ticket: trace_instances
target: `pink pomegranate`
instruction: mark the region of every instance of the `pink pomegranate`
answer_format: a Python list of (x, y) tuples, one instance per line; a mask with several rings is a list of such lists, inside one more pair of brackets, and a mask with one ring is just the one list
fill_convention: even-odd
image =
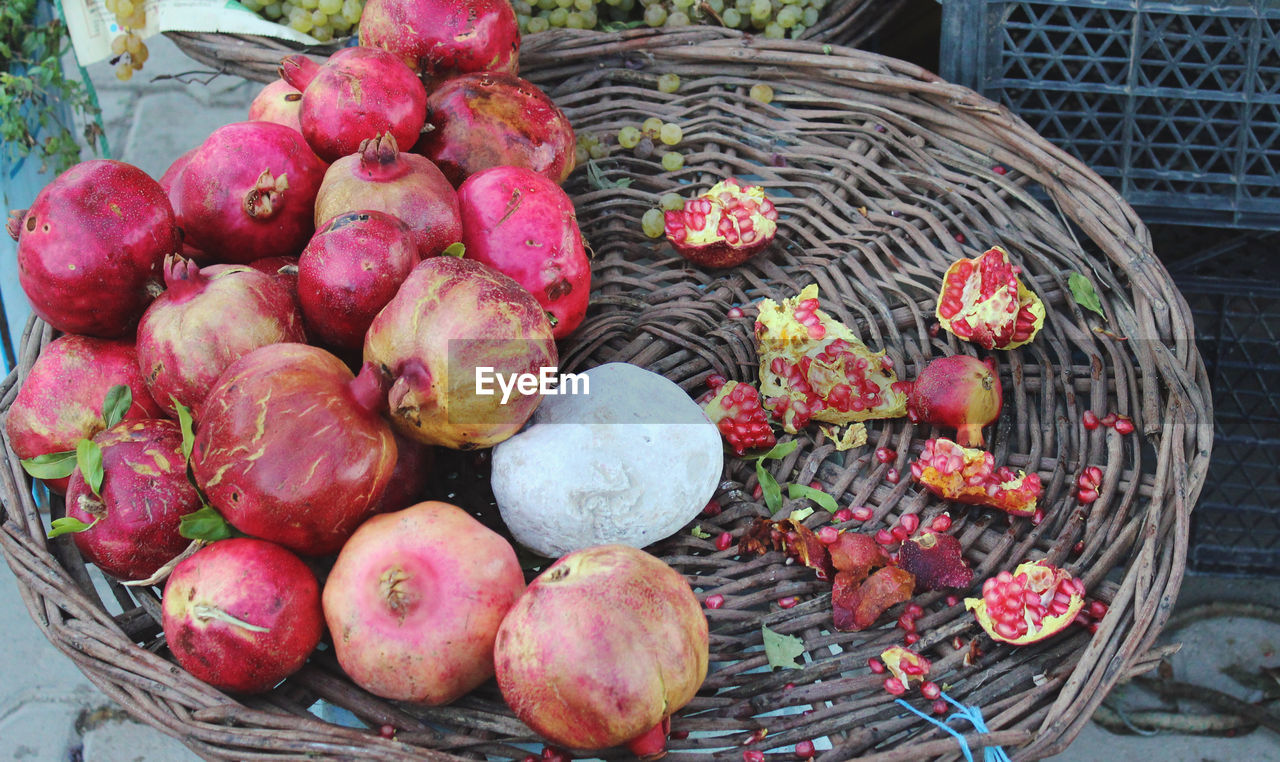
[(601, 749), (625, 743), (637, 754), (651, 759), (662, 754), (669, 717), (692, 700), (707, 674), (709, 654), (708, 627), (702, 608), (684, 577), (656, 557), (627, 546), (606, 544), (566, 554), (535, 579), (501, 624), (495, 644), (496, 677), (503, 696), (520, 720), (553, 743), (580, 749)]
[[(132, 403), (124, 416), (125, 421), (163, 417), (163, 410), (150, 396), (139, 366), (133, 341), (100, 339), (68, 334), (55, 339), (42, 350), (9, 409), (4, 424), (11, 448), (21, 459), (74, 450), (79, 440), (92, 437), (106, 428), (102, 406), (112, 386), (125, 385), (131, 390)], [(65, 493), (68, 478), (45, 480), (54, 492)]]
[(324, 627), (319, 585), (313, 573), (298, 557), (278, 545), (252, 537), (217, 541), (178, 563), (164, 586), (162, 623), (167, 645), (180, 665), (193, 676), (222, 690), (249, 693), (265, 691), (301, 668), (320, 640)]
[(386, 404), (386, 389), (379, 371), (368, 363), (357, 377), (337, 358), (317, 347), (283, 342), (256, 349), (230, 365), (207, 396), (196, 433), (191, 462), (197, 485), (230, 523), (242, 532), (276, 542), (304, 555), (326, 555), (337, 551), (358, 525), (376, 509), (397, 458), (392, 431), (380, 415)]
[[(502, 0), (367, 0), (360, 21), (360, 45), (382, 48), (396, 55), (430, 83), (465, 73), (487, 71), (517, 74), (520, 38), (517, 21), (510, 3)], [(422, 24), (421, 19), (431, 19), (432, 23)]]
[(188, 243), (221, 262), (245, 263), (269, 256), (297, 256), (314, 231), (312, 212), (315, 198), (326, 167), (296, 130), (263, 120), (229, 124), (214, 131), (197, 150), (175, 182), (169, 196)]
[(301, 133), (300, 111), (302, 96), (300, 90), (282, 79), (278, 79), (265, 85), (251, 103), (248, 112), (248, 118), (252, 121), (258, 120), (272, 122), (289, 127)]
[(337, 160), (326, 173), (316, 200), (315, 221), (317, 228), (326, 221), (346, 212), (370, 210), (385, 212), (404, 222), (414, 233), (420, 257), (424, 258), (438, 255), (448, 246), (461, 240), (462, 225), (457, 194), (448, 180), (430, 160), (416, 154), (400, 152), (392, 135), (386, 134), (363, 142), (357, 153)]
[(397, 453), (396, 463), (375, 513), (383, 513), (400, 510), (420, 501), (427, 489), (434, 464), (434, 450), (429, 446), (403, 436), (397, 432), (394, 434)]
[(324, 585), (323, 606), (338, 662), (356, 684), (381, 697), (434, 705), (449, 703), (494, 676), (494, 639), (504, 617), (525, 589), (524, 576), (512, 545), (457, 506), (436, 502), (424, 502), (393, 513), (381, 514), (366, 521), (343, 547)]
[(268, 257), (250, 262), (249, 266), (258, 271), (271, 276), (288, 290), (301, 311), (297, 293), (298, 283), (298, 257), (281, 257)]
[(173, 211), (160, 184), (138, 168), (122, 162), (102, 159), (82, 162), (65, 171), (40, 191), (30, 209), (13, 213), (6, 227), (17, 243), (19, 281), (36, 314), (61, 332), (109, 338), (124, 336), (132, 330), (148, 304), (159, 292), (160, 269), (165, 256), (180, 251), (181, 241)]
[(549, 321), (535, 299), (514, 280), (479, 262), (447, 256), (424, 259), (408, 276), (397, 294), (375, 318), (365, 338), (364, 357), (393, 378), (388, 399), (392, 421), (398, 431), (421, 442), (459, 449), (489, 447), (516, 433), (540, 403), (540, 394), (513, 391), (505, 398), (501, 393), (477, 394), (477, 369), (487, 368), (493, 376), (514, 379), (556, 366), (558, 358)]
[(223, 371), (236, 359), (264, 345), (282, 342), (305, 342), (303, 319), (288, 288), (278, 280), (247, 265), (212, 265), (202, 269), (196, 263), (174, 257), (166, 261), (166, 290), (147, 310), (139, 324), (137, 347), (139, 362), (153, 398), (171, 415), (176, 415), (176, 401), (191, 410), (197, 418), (206, 395)]
[(92, 491), (79, 468), (72, 474), (67, 492), (66, 515), (92, 526), (71, 536), (83, 557), (109, 575), (122, 580), (145, 580), (185, 549), (190, 541), (179, 534), (180, 517), (201, 508), (200, 498), (187, 478), (186, 461), (181, 448), (182, 434), (178, 424), (166, 419), (126, 420), (92, 438), (101, 453), (103, 475), (98, 495)]
[(158, 181), (160, 185), (167, 197), (171, 192), (172, 187), (177, 178), (185, 168), (187, 164), (198, 149), (198, 146), (187, 151), (174, 160), (162, 175)]
[(321, 342), (341, 349), (358, 350), (363, 346), (365, 334), (374, 317), (396, 293), (404, 280), (420, 260), (412, 232), (395, 217), (376, 211), (360, 211), (341, 214), (323, 226), (304, 250), (299, 262), (298, 293), (308, 331)]
[(555, 320), (553, 334), (558, 340), (568, 335), (583, 321), (589, 300), (591, 271), (572, 201), (559, 185), (531, 170), (520, 167), (493, 167), (472, 175), (457, 190), (462, 215), (465, 256), (488, 265), (512, 277), (524, 287)]
[(526, 167), (562, 184), (574, 169), (576, 139), (568, 118), (543, 92), (531, 83), (509, 74), (480, 73), (460, 76), (442, 83), (428, 98), (427, 122), (435, 128), (422, 136), (414, 150), (430, 158), (456, 186), (472, 174), (496, 165)]
[(913, 422), (937, 424), (956, 428), (958, 433), (955, 442), (964, 447), (982, 447), (984, 443), (982, 428), (998, 419), (1002, 403), (1002, 389), (998, 378), (994, 372), (994, 362), (989, 360), (985, 362), (971, 356), (960, 354), (935, 359), (929, 362), (912, 384), (908, 397), (908, 415)]
[(355, 152), (363, 141), (389, 131), (405, 147), (413, 146), (424, 125), (427, 92), (414, 71), (395, 56), (378, 47), (349, 47), (338, 50), (322, 66), (302, 54), (288, 56), (280, 63), (280, 74), (285, 81), (302, 92), (299, 116), (303, 135), (318, 155), (328, 163)]

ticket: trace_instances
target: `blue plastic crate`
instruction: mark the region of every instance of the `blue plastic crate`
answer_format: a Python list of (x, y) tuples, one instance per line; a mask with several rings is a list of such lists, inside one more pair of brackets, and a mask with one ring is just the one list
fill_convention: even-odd
[(944, 0), (939, 67), (944, 78), (970, 87), (1010, 107), (1042, 135), (1071, 152), (1112, 183), (1147, 222), (1280, 229), (1280, 0), (1222, 0), (1194, 3), (1147, 2), (1142, 0)]

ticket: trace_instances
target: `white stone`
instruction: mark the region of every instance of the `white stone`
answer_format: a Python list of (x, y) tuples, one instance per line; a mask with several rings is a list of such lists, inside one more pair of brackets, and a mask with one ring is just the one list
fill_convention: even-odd
[(516, 540), (535, 552), (552, 558), (592, 545), (619, 543), (641, 548), (674, 534), (698, 514), (714, 494), (724, 464), (720, 433), (694, 401), (679, 386), (661, 376), (630, 364), (612, 363), (587, 371), (589, 394), (546, 396), (525, 430), (496, 447), (493, 454), (492, 485), (503, 518)]

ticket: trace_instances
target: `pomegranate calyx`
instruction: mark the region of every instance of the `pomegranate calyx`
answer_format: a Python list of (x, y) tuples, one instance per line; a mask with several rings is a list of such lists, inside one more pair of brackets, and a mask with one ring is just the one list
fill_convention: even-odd
[(278, 75), (298, 91), (305, 91), (320, 70), (320, 65), (303, 54), (294, 54), (284, 58), (278, 66)]
[(256, 220), (264, 220), (269, 219), (279, 212), (284, 202), (284, 193), (289, 187), (287, 176), (283, 174), (276, 178), (269, 169), (265, 169), (257, 179), (254, 186), (245, 195), (243, 201), (243, 209), (252, 218)]
[(667, 753), (666, 744), (670, 726), (670, 716), (665, 716), (651, 728), (635, 738), (627, 742), (626, 747), (641, 760), (656, 760), (665, 757)]
[(199, 265), (195, 262), (175, 254), (166, 255), (164, 266), (164, 279), (166, 290), (175, 301), (183, 302), (204, 291), (209, 281), (208, 277), (201, 273)]
[(348, 386), (353, 397), (359, 406), (375, 415), (380, 414), (388, 409), (388, 391), (391, 385), (391, 379), (378, 365), (372, 362), (366, 361), (360, 371)]
[(366, 180), (385, 182), (401, 177), (410, 171), (408, 164), (401, 160), (397, 141), (391, 133), (387, 132), (374, 138), (369, 138), (362, 141), (358, 150), (360, 156), (359, 171)]
[(21, 224), (27, 213), (28, 209), (18, 209), (14, 210), (9, 210), (6, 222), (6, 232), (14, 241), (18, 240), (21, 230)]

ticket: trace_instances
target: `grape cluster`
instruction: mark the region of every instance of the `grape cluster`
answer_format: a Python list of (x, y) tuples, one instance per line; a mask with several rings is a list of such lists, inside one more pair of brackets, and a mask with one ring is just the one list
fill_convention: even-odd
[(785, 37), (798, 38), (810, 27), (817, 23), (821, 12), (830, 0), (638, 0), (644, 8), (643, 22), (652, 27), (678, 27), (693, 24), (709, 24), (762, 33), (767, 38), (780, 39)]
[(139, 32), (145, 27), (146, 17), (143, 0), (105, 0), (105, 5), (108, 12), (114, 15), (118, 24), (123, 31), (111, 40), (112, 60), (117, 78), (123, 81), (130, 80), (135, 70), (140, 70), (149, 56), (149, 52)]
[(264, 17), (311, 36), (322, 43), (354, 34), (366, 0), (241, 0), (242, 5)]

